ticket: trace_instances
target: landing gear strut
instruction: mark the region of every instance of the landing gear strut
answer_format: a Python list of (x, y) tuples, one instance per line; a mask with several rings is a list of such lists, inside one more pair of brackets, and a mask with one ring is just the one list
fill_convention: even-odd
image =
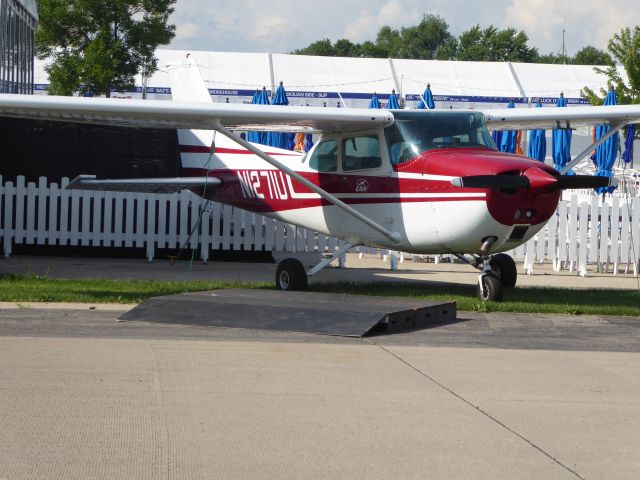
[(516, 285), (517, 277), (517, 269), (514, 261), (509, 255), (502, 253), (490, 256), (468, 255), (462, 255), (456, 254), (456, 257), (478, 269), (482, 273), (478, 276), (477, 293), (478, 298), (484, 301), (501, 301), (503, 297), (504, 288), (511, 288)]
[(334, 252), (330, 258), (321, 261), (306, 273), (304, 267), (300, 261), (294, 258), (287, 258), (279, 263), (276, 273), (276, 288), (279, 290), (306, 290), (308, 283), (308, 277), (314, 275), (337, 258), (341, 256), (354, 245), (350, 243), (345, 243), (341, 248)]

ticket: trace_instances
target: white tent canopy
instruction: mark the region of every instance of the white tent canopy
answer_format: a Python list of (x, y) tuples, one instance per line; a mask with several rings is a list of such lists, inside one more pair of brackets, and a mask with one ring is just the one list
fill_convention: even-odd
[[(394, 88), (407, 108), (416, 106), (429, 82), (438, 108), (451, 108), (480, 109), (504, 107), (509, 100), (514, 100), (517, 107), (529, 107), (532, 101), (540, 99), (545, 107), (554, 107), (558, 97), (562, 91), (570, 106), (587, 103), (580, 96), (580, 91), (586, 86), (597, 92), (607, 87), (607, 77), (594, 71), (592, 66), (534, 64), (503, 62), (477, 62), (304, 56), (284, 54), (189, 51), (161, 49), (156, 52), (159, 70), (148, 79), (136, 78), (136, 87), (127, 92), (113, 93), (112, 97), (129, 98), (143, 98), (143, 87), (149, 99), (172, 99), (168, 72), (171, 66), (182, 63), (187, 55), (192, 55), (199, 66), (214, 102), (250, 103), (255, 90), (265, 86), (271, 95), (281, 80), (285, 84), (291, 105), (361, 108), (366, 108), (373, 93), (377, 93), (383, 105)], [(44, 61), (36, 61), (35, 72), (36, 93), (46, 93), (48, 81)], [(574, 154), (590, 144), (590, 130), (583, 128), (575, 132), (571, 148)], [(627, 78), (624, 70), (619, 66), (622, 78)], [(552, 151), (548, 148), (548, 158)]]
[[(585, 103), (580, 97), (580, 90), (587, 86), (597, 91), (607, 85), (607, 77), (597, 73), (589, 66), (526, 64), (506, 62), (475, 62), (302, 56), (285, 54), (186, 51), (161, 49), (156, 52), (159, 69), (146, 83), (147, 98), (170, 99), (170, 87), (168, 71), (172, 64), (181, 63), (187, 54), (194, 55), (215, 102), (245, 103), (250, 101), (254, 91), (264, 86), (272, 93), (281, 80), (289, 93), (291, 104), (337, 107), (339, 102), (349, 107), (366, 107), (371, 96), (375, 91), (384, 102), (393, 89), (400, 94), (408, 107), (414, 107), (429, 82), (438, 107), (469, 108), (500, 107), (513, 98), (519, 106), (525, 106), (531, 99), (542, 98), (545, 103), (553, 104), (562, 91), (570, 104)], [(36, 61), (36, 92), (44, 92), (48, 83), (43, 61)], [(144, 81), (138, 76), (134, 90), (115, 95), (141, 99)]]

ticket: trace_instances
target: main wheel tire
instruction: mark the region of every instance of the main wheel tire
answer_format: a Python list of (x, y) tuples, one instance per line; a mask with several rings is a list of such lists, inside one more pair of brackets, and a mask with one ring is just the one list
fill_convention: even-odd
[(489, 263), (495, 275), (501, 282), (504, 287), (511, 288), (515, 286), (517, 281), (517, 268), (515, 263), (511, 256), (502, 253), (491, 256)]
[(301, 262), (294, 258), (288, 258), (279, 263), (276, 273), (276, 289), (286, 291), (294, 290), (305, 290), (308, 284), (305, 270)]
[[(484, 274), (481, 278), (477, 286), (477, 295), (480, 300), (485, 301), (501, 301), (503, 297), (503, 286), (500, 280), (492, 274)], [(482, 291), (480, 287), (480, 282), (482, 282)]]

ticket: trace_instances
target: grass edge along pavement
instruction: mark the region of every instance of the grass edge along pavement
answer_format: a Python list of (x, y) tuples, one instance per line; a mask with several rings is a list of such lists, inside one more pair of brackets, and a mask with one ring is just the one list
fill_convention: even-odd
[[(455, 301), (460, 311), (574, 314), (611, 315), (622, 316), (640, 316), (640, 290), (569, 289), (532, 287), (518, 287), (505, 291), (505, 302), (480, 302), (475, 295), (475, 285), (441, 284), (368, 283), (333, 282), (311, 284), (308, 290), (335, 293), (382, 296), (443, 301)], [(172, 280), (120, 280), (98, 279), (55, 279), (31, 274), (25, 275), (7, 274), (0, 276), (0, 301), (9, 302), (138, 303), (150, 297), (191, 292), (230, 288), (274, 288), (270, 282), (257, 283), (229, 282), (197, 280), (176, 281)]]

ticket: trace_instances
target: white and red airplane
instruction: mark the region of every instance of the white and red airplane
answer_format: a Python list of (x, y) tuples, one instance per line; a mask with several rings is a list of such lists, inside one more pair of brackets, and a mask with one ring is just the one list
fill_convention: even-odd
[[(68, 188), (168, 193), (187, 188), (208, 199), (232, 205), (345, 240), (344, 246), (307, 272), (298, 259), (286, 259), (277, 266), (276, 287), (283, 290), (306, 289), (307, 279), (353, 246), (362, 245), (421, 254), (454, 254), (480, 270), (477, 291), (482, 300), (501, 300), (504, 287), (515, 286), (517, 273), (514, 261), (505, 253), (532, 238), (554, 214), (562, 189), (608, 186), (610, 178), (563, 174), (608, 137), (584, 150), (561, 172), (541, 163), (520, 156), (498, 152), (487, 129), (569, 128), (579, 125), (609, 124), (611, 135), (628, 123), (640, 123), (640, 105), (622, 106), (492, 110), (488, 111), (434, 110), (367, 110), (227, 104), (213, 104), (196, 63), (189, 56), (183, 65), (171, 68), (173, 101), (122, 100), (44, 96), (0, 95), (0, 116), (126, 126), (178, 129), (182, 163), (181, 178), (99, 180), (87, 174), (73, 179)], [(306, 155), (246, 142), (237, 131), (259, 131), (319, 133), (322, 137)]]

